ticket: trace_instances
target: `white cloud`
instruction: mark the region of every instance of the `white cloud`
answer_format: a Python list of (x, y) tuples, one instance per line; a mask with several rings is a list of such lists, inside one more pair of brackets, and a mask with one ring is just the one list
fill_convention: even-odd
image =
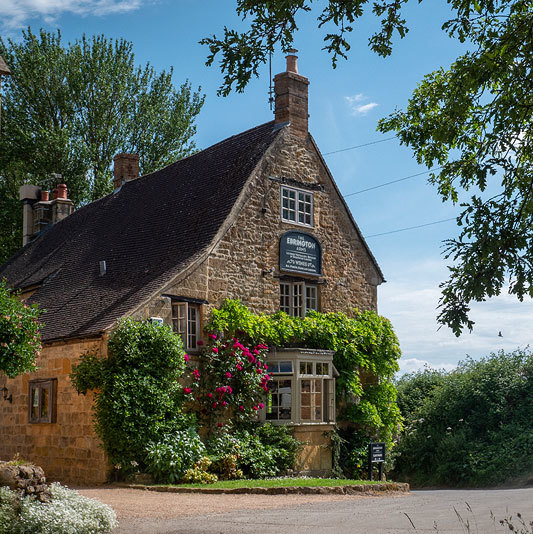
[(351, 114), (355, 116), (360, 115), (365, 115), (379, 105), (375, 102), (371, 102), (364, 104), (364, 102), (370, 99), (362, 93), (359, 93), (352, 96), (346, 96), (345, 99), (351, 111)]
[(458, 338), (446, 327), (439, 328), (436, 319), (438, 312), (437, 307), (440, 296), (439, 283), (447, 277), (444, 260), (430, 259), (417, 262), (397, 264), (394, 268), (388, 267), (387, 272), (398, 272), (397, 276), (380, 287), (378, 300), (379, 313), (389, 318), (399, 338), (403, 356), (399, 363), (403, 373), (423, 367), (425, 363), (434, 368), (451, 368), (468, 355), (477, 359), (503, 349), (507, 352), (533, 344), (531, 325), (533, 321), (533, 300), (529, 299), (521, 303), (515, 297), (505, 293), (481, 303), (472, 303), (471, 317), (475, 322), (473, 333), (466, 331)]
[(82, 16), (89, 15), (104, 15), (116, 13), (126, 12), (138, 9), (142, 5), (142, 0), (0, 0), (0, 16), (2, 26), (8, 30), (12, 30), (24, 27), (29, 19), (42, 17), (44, 21), (49, 23), (64, 13), (69, 13)]
[(450, 371), (456, 368), (455, 364), (443, 362), (443, 363), (432, 364), (426, 360), (422, 360), (417, 358), (402, 358), (399, 363), (400, 367), (399, 375), (412, 372), (421, 370), (425, 368), (441, 370)]

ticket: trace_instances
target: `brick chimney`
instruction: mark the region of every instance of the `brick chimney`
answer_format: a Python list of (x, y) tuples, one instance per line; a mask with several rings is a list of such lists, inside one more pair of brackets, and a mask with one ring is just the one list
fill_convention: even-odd
[(114, 168), (113, 173), (114, 189), (116, 190), (122, 186), (125, 182), (133, 180), (139, 177), (139, 157), (137, 154), (119, 153), (114, 158)]
[[(23, 246), (32, 240), (43, 230), (70, 215), (74, 210), (74, 202), (68, 198), (68, 190), (66, 184), (58, 184), (53, 191), (53, 199), (49, 201), (49, 192), (42, 190), (37, 186), (26, 184), (19, 188), (19, 197), (23, 204)], [(61, 175), (54, 175), (56, 179), (61, 178)]]
[(286, 57), (287, 66), (285, 72), (278, 74), (274, 77), (275, 105), (275, 124), (289, 122), (291, 135), (301, 138), (306, 139), (308, 135), (308, 90), (309, 80), (305, 77), (298, 74), (297, 58), (296, 54), (297, 50), (288, 50), (289, 54)]

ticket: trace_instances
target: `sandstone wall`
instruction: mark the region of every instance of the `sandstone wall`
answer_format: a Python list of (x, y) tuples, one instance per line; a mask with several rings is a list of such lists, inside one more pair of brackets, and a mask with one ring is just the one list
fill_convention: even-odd
[[(71, 484), (99, 484), (105, 481), (107, 469), (107, 462), (93, 429), (92, 412), (92, 394), (78, 395), (72, 387), (68, 376), (79, 355), (88, 350), (99, 349), (105, 354), (105, 343), (101, 339), (64, 342), (45, 345), (37, 362), (39, 368), (37, 372), (23, 375), (11, 380), (0, 379), (0, 385), (5, 383), (12, 397), (12, 404), (0, 397), (0, 460), (10, 460), (18, 453), (22, 459), (33, 462), (43, 468), (48, 481), (58, 480)], [(57, 379), (57, 419), (55, 423), (28, 423), (29, 383), (31, 379)]]

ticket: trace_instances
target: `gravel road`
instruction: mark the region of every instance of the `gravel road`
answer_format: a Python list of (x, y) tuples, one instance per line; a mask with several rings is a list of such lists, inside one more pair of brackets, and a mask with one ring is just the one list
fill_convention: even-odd
[[(346, 534), (465, 533), (469, 534), (510, 533), (510, 529), (499, 524), (499, 520), (513, 515), (514, 527), (520, 527), (515, 515), (518, 511), (528, 522), (533, 520), (533, 488), (502, 490), (447, 490), (415, 491), (410, 494), (392, 494), (380, 496), (294, 495), (212, 495), (160, 493), (128, 489), (110, 488), (80, 489), (83, 495), (98, 499), (112, 506), (117, 512), (120, 523), (114, 534), (136, 533), (141, 534), (205, 534), (276, 533), (305, 534), (318, 530), (323, 534)], [(523, 532), (531, 533), (533, 526)]]

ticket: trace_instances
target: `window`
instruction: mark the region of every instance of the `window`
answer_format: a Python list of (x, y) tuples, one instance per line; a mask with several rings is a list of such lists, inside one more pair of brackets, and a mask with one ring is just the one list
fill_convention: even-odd
[(313, 226), (313, 193), (283, 186), (281, 189), (281, 213), (283, 221), (309, 226)]
[(335, 382), (333, 374), (332, 352), (320, 351), (316, 354), (312, 353), (312, 357), (299, 351), (289, 351), (292, 357), (286, 360), (268, 360), (268, 371), (272, 378), (269, 383), (269, 390), (263, 416), (266, 420), (297, 424), (310, 424), (329, 423), (335, 421)]
[(57, 379), (47, 379), (45, 380), (34, 380), (29, 382), (29, 423), (56, 423), (57, 385)]
[(173, 331), (177, 333), (182, 337), (184, 348), (187, 350), (196, 350), (198, 347), (198, 343), (200, 332), (200, 305), (195, 303), (185, 302), (177, 302), (172, 304), (172, 325)]
[(309, 310), (318, 310), (318, 289), (316, 285), (307, 285), (302, 282), (291, 283), (287, 282), (280, 282), (280, 310), (292, 316), (304, 317)]

